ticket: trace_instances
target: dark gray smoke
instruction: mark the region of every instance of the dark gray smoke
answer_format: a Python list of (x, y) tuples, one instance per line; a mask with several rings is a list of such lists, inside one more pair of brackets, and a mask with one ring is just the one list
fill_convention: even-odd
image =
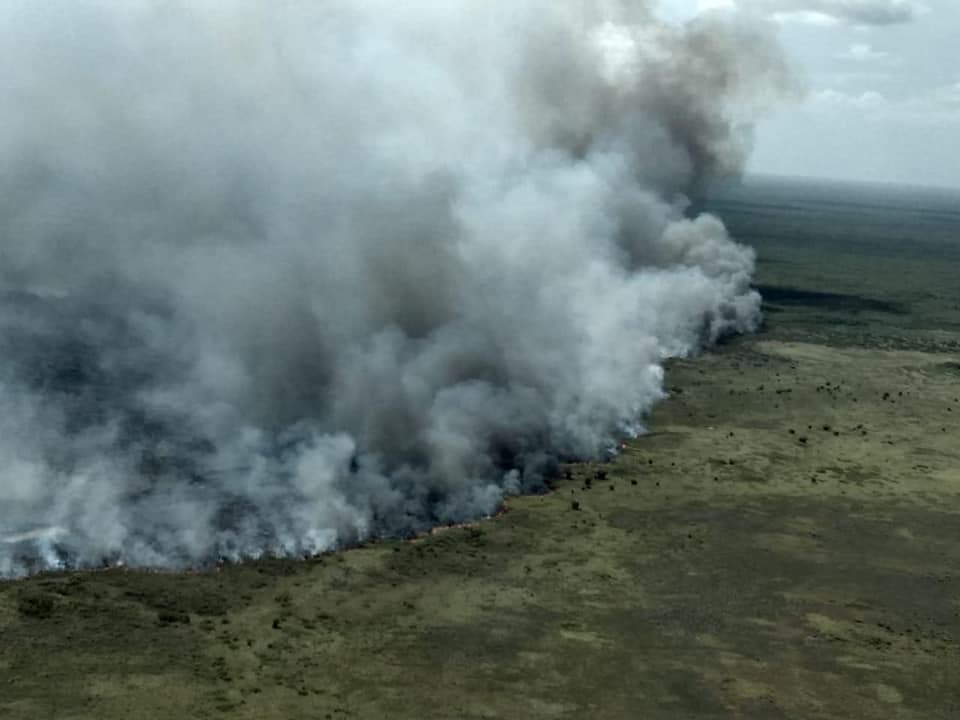
[(400, 533), (492, 512), (506, 493), (539, 487), (559, 458), (598, 458), (623, 434), (638, 433), (643, 415), (661, 396), (661, 360), (692, 352), (726, 332), (750, 331), (758, 321), (758, 296), (749, 290), (754, 254), (731, 241), (719, 219), (684, 216), (686, 199), (712, 177), (736, 171), (744, 156), (749, 111), (776, 90), (784, 72), (767, 38), (740, 28), (700, 22), (681, 28), (659, 25), (638, 2), (434, 0), (212, 1), (14, 0), (0, 5), (0, 488), (0, 575), (16, 575), (39, 568), (110, 563), (173, 567), (272, 553), (313, 553), (376, 534)]

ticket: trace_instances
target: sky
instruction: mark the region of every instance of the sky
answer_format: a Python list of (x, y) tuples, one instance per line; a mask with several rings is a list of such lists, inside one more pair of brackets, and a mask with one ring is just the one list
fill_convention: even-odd
[(787, 56), (797, 72), (802, 90), (796, 99), (784, 102), (757, 123), (755, 145), (748, 172), (933, 186), (960, 187), (960, 0), (660, 0), (660, 13), (668, 19), (683, 21), (703, 13), (718, 13), (768, 22), (779, 36)]

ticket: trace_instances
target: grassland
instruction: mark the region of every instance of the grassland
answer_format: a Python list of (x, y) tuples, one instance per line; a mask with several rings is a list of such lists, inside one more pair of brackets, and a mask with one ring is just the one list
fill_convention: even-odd
[(850, 208), (783, 207), (767, 197), (718, 201), (735, 232), (759, 247), (768, 321), (764, 333), (731, 341), (699, 358), (672, 362), (667, 373), (671, 396), (649, 419), (650, 434), (629, 443), (612, 464), (571, 466), (548, 495), (513, 498), (498, 518), (411, 541), (384, 542), (306, 561), (261, 561), (193, 575), (114, 571), (48, 575), (0, 585), (0, 718), (759, 718), (891, 718), (924, 720), (960, 717), (960, 286), (960, 223), (951, 217), (896, 224)]

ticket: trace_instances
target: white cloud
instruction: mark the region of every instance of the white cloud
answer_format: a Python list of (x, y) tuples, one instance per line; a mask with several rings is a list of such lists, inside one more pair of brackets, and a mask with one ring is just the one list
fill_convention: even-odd
[(801, 24), (827, 27), (839, 24), (840, 20), (834, 15), (815, 10), (790, 10), (788, 11), (779, 11), (773, 12), (770, 16), (773, 20), (781, 24), (796, 23)]
[(699, 0), (699, 6), (702, 11), (729, 9), (736, 9), (755, 14), (759, 14), (781, 23), (791, 22), (822, 26), (839, 24), (862, 25), (888, 25), (910, 22), (926, 10), (925, 5), (919, 0)]
[(960, 81), (952, 84), (939, 88), (933, 92), (933, 97), (942, 105), (960, 109)]
[(838, 59), (862, 63), (874, 62), (894, 59), (889, 52), (875, 50), (871, 45), (865, 43), (855, 43), (849, 47), (846, 51), (837, 55)]
[(872, 87), (878, 85), (887, 85), (898, 79), (899, 76), (895, 73), (887, 71), (865, 70), (856, 70), (858, 71), (831, 73), (829, 76), (831, 86), (836, 86), (855, 87), (860, 89), (866, 86)]
[(913, 95), (899, 98), (889, 97), (875, 90), (865, 90), (861, 92), (847, 92), (832, 88), (815, 91), (808, 96), (808, 105), (810, 109), (830, 114), (837, 113), (854, 113), (863, 120), (894, 122), (900, 124), (905, 123), (916, 126), (955, 126), (960, 124), (960, 82), (956, 82)]
[(810, 101), (815, 105), (863, 111), (873, 111), (881, 109), (888, 105), (888, 101), (882, 93), (872, 90), (867, 90), (860, 93), (848, 93), (832, 89), (815, 91), (810, 97)]
[(948, 123), (960, 123), (960, 81), (952, 84), (937, 87), (922, 95), (909, 99), (898, 109), (904, 117), (916, 121), (941, 124)]

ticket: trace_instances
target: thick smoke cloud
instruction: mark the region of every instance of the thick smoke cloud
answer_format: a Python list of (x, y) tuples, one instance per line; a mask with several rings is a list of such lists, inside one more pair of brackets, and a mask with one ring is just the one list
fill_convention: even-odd
[(683, 28), (660, 26), (637, 2), (459, 1), (206, 2), (73, 0), (0, 5), (0, 429), (0, 574), (13, 575), (44, 567), (113, 563), (174, 567), (273, 553), (312, 553), (377, 534), (398, 533), (493, 512), (505, 493), (537, 488), (559, 459), (601, 457), (619, 435), (638, 432), (643, 415), (661, 396), (661, 361), (758, 324), (758, 297), (749, 288), (754, 254), (731, 241), (716, 217), (685, 217), (685, 198), (713, 177), (737, 171), (748, 141), (744, 110), (764, 102), (783, 80), (783, 69), (767, 37), (703, 20)]

